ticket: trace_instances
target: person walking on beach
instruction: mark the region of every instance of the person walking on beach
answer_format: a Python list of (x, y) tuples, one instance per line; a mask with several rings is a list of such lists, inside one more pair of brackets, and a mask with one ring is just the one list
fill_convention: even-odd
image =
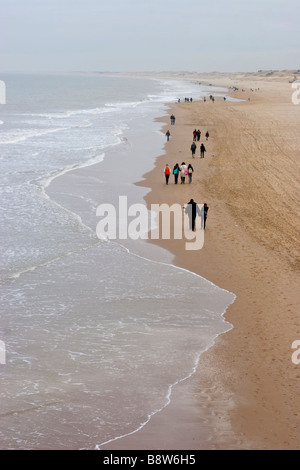
[(175, 184), (178, 184), (178, 179), (180, 168), (179, 170), (179, 165), (180, 164), (176, 163), (173, 169), (174, 180)]
[(208, 206), (205, 202), (201, 210), (201, 229), (202, 227), (205, 231), (206, 223), (208, 209)]
[(166, 164), (164, 171), (166, 183), (168, 185), (169, 178), (170, 174), (170, 166), (169, 168), (168, 164)]
[(190, 228), (193, 231), (195, 231), (197, 212), (199, 215), (199, 209), (197, 204), (193, 199), (189, 199), (191, 200), (187, 203), (185, 210), (186, 215), (187, 214), (189, 218)]
[(187, 171), (188, 171), (189, 180), (189, 184), (191, 184), (192, 180), (192, 175), (194, 170), (191, 164), (189, 164), (188, 167)]
[(196, 141), (197, 136), (197, 132), (196, 128), (193, 132), (193, 141)]
[(198, 128), (197, 133), (197, 141), (200, 141), (201, 133), (201, 132)]
[(168, 129), (166, 133), (167, 141), (169, 141), (170, 135), (171, 135), (169, 130)]
[(186, 177), (188, 173), (187, 171), (187, 167), (185, 163), (186, 162), (182, 162), (181, 166), (180, 167), (181, 183), (181, 184), (185, 184), (185, 177)]
[(203, 209), (204, 217), (204, 231), (206, 226), (207, 215), (209, 207), (208, 207), (207, 203), (204, 203)]
[(204, 144), (202, 143), (200, 147), (200, 158), (204, 158), (204, 152), (206, 152), (206, 150)]
[(206, 136), (206, 140), (208, 140), (209, 136), (209, 132), (207, 131), (205, 135)]
[(175, 116), (172, 114), (170, 117), (171, 125), (174, 125), (175, 123)]
[(196, 145), (194, 141), (191, 145), (191, 147), (192, 157), (195, 158), (195, 154), (197, 146)]

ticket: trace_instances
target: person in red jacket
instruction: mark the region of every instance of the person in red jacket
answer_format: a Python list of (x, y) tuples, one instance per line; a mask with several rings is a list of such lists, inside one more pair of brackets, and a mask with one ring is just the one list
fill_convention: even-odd
[(166, 164), (164, 171), (166, 183), (168, 185), (169, 178), (170, 174), (170, 166), (169, 168), (168, 164)]

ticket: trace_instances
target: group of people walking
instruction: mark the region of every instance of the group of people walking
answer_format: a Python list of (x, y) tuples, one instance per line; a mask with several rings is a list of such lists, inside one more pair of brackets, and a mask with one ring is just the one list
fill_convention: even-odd
[[(196, 128), (193, 132), (193, 141), (190, 148), (192, 153), (192, 157), (195, 158), (196, 149), (197, 149), (196, 141), (200, 141), (201, 133), (202, 132), (198, 129), (197, 131)], [(204, 158), (204, 154), (206, 151), (206, 149), (203, 143), (203, 141), (200, 146), (200, 158)], [(207, 131), (205, 135), (206, 139), (207, 141), (209, 137), (209, 132)]]
[[(185, 184), (186, 179), (188, 176), (189, 185), (192, 181), (192, 177), (194, 170), (191, 164), (186, 165), (183, 161), (180, 166), (177, 162), (173, 168), (172, 173), (174, 176), (174, 183), (178, 185), (179, 175), (181, 184)], [(171, 170), (170, 165), (166, 164), (164, 171), (166, 183), (168, 186), (170, 176), (171, 174)]]
[[(197, 150), (197, 146), (194, 141), (191, 145), (191, 147), (192, 157), (195, 158), (196, 148)], [(200, 158), (204, 158), (204, 154), (206, 151), (206, 149), (203, 143), (202, 143), (200, 147)]]
[[(188, 183), (191, 185), (194, 169), (190, 162), (188, 165), (183, 161), (180, 166), (177, 162), (174, 166), (172, 170), (168, 163), (165, 165), (164, 172), (166, 185), (168, 186), (171, 174), (174, 176), (174, 184), (178, 184), (179, 178), (180, 176), (180, 183), (184, 185), (188, 177)], [(188, 202), (186, 211), (188, 211), (190, 219), (191, 228), (194, 232), (195, 228), (195, 222), (197, 214), (201, 216), (202, 222), (202, 228), (205, 229), (208, 209), (207, 203), (204, 203), (203, 207), (200, 214), (198, 204), (191, 198), (189, 202)], [(192, 156), (194, 159), (197, 147), (195, 142), (199, 142), (201, 137), (201, 131), (195, 129), (193, 132), (193, 141), (191, 147)], [(200, 148), (200, 158), (204, 158), (204, 153), (207, 151), (202, 141)], [(172, 114), (170, 117), (171, 126), (175, 124), (175, 116)], [(167, 130), (166, 135), (168, 142), (171, 134), (169, 130)], [(209, 137), (209, 132), (207, 131), (205, 135), (207, 141)]]
[(193, 139), (194, 143), (196, 141), (200, 141), (201, 133), (202, 132), (198, 129), (197, 131), (196, 128), (193, 132)]
[(207, 203), (204, 203), (204, 204), (201, 209), (200, 209), (198, 204), (192, 199), (190, 199), (190, 200), (187, 204), (185, 209), (185, 213), (189, 216), (190, 227), (192, 231), (195, 231), (196, 227), (196, 217), (197, 215), (201, 217), (201, 226), (205, 231), (208, 211), (208, 207)]

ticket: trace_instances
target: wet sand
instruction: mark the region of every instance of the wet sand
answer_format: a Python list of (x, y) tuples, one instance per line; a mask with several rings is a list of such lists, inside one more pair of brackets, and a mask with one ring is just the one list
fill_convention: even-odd
[[(300, 220), (299, 216), (300, 184), (299, 160), (300, 154), (300, 105), (292, 104), (291, 74), (282, 72), (269, 74), (219, 74), (188, 77), (217, 86), (238, 87), (237, 91), (230, 90), (230, 95), (246, 101), (230, 102), (219, 99), (171, 105), (168, 115), (175, 114), (177, 123), (170, 127), (169, 116), (163, 118), (163, 133), (170, 129), (171, 137), (165, 146), (165, 154), (156, 159), (156, 167), (138, 184), (152, 188), (146, 197), (147, 204), (162, 203), (187, 203), (191, 197), (198, 203), (208, 202), (209, 209), (204, 247), (198, 251), (185, 251), (184, 240), (153, 240), (148, 243), (156, 243), (174, 254), (174, 263), (198, 274), (235, 294), (237, 298), (227, 311), (225, 318), (233, 325), (233, 329), (217, 338), (213, 347), (202, 355), (196, 374), (190, 379), (178, 385), (173, 391), (170, 405), (153, 417), (143, 429), (125, 438), (112, 442), (105, 449), (300, 449), (299, 402), (300, 365), (292, 363), (292, 343), (300, 338), (299, 303), (299, 242)], [(183, 161), (194, 166), (193, 184), (174, 185), (172, 175), (168, 186), (164, 183), (163, 170), (166, 163), (172, 166)], [(199, 141), (195, 159), (191, 154), (192, 133), (195, 128), (201, 130), (206, 151), (204, 160), (199, 158)], [(203, 137), (207, 129), (210, 135), (208, 141)]]

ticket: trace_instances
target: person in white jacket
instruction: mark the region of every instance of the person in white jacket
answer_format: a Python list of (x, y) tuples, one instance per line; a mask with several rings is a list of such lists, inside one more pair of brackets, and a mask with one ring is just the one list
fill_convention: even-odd
[(187, 166), (186, 166), (185, 162), (182, 162), (181, 166), (180, 167), (181, 183), (181, 184), (185, 184), (185, 178), (188, 174), (187, 170)]

